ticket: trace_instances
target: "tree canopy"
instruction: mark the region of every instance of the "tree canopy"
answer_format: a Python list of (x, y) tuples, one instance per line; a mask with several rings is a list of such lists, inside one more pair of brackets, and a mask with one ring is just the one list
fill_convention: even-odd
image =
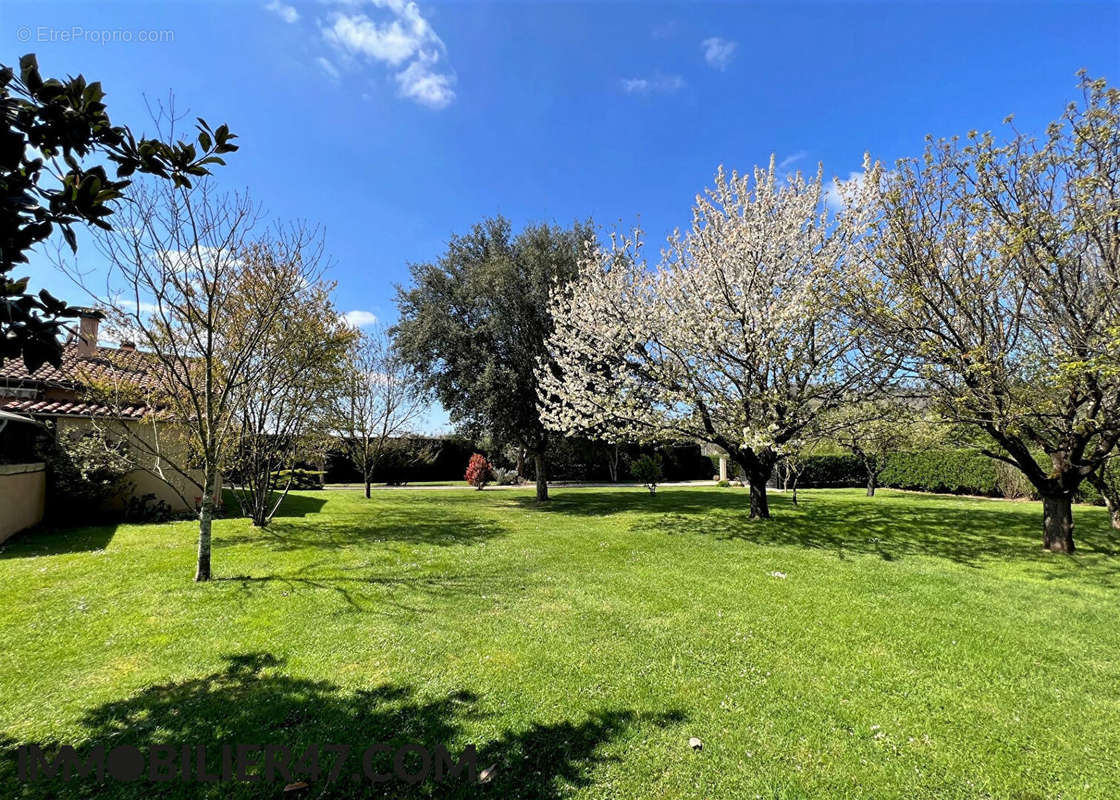
[[(28, 278), (12, 278), (16, 265), (28, 262), (28, 253), (58, 229), (71, 249), (77, 251), (76, 224), (109, 230), (114, 201), (123, 197), (134, 173), (144, 173), (172, 181), (175, 186), (190, 187), (192, 177), (209, 175), (209, 166), (224, 163), (220, 155), (239, 149), (225, 124), (213, 130), (202, 118), (197, 121), (197, 140), (169, 143), (154, 139), (136, 139), (128, 127), (111, 123), (104, 101), (105, 94), (99, 82), (88, 82), (80, 75), (63, 80), (42, 78), (34, 53), (21, 57), (19, 75), (8, 66), (0, 66), (0, 109), (5, 125), (0, 131), (0, 243), (0, 361), (20, 357), (31, 372), (47, 361), (57, 367), (61, 361), (60, 329), (76, 313), (44, 289), (35, 294), (28, 291)], [(85, 165), (83, 160), (101, 156), (115, 166), (115, 179), (109, 177), (103, 164)]]
[(549, 358), (545, 342), (554, 328), (548, 301), (551, 290), (573, 278), (585, 243), (595, 237), (592, 222), (578, 222), (567, 228), (544, 224), (531, 225), (515, 235), (508, 220), (497, 216), (475, 225), (467, 235), (453, 236), (444, 255), (434, 262), (411, 265), (412, 286), (398, 289), (399, 321), (392, 330), (398, 352), (449, 413), (452, 421), (473, 433), (491, 436), (500, 443), (515, 444), (535, 454), (538, 499), (547, 499), (543, 457), (548, 435), (537, 406), (536, 366)]

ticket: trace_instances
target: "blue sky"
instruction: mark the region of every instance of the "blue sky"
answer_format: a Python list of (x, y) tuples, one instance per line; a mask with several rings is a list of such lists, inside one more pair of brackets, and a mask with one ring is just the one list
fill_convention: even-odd
[[(774, 155), (789, 166), (844, 177), (859, 167), (865, 150), (886, 161), (920, 152), (925, 134), (964, 134), (970, 129), (997, 129), (1012, 112), (1021, 131), (1037, 132), (1073, 98), (1078, 68), (1120, 82), (1120, 3), (846, 3), (688, 4), (319, 2), (7, 3), (0, 14), (3, 63), (13, 64), (23, 52), (37, 52), (44, 74), (82, 73), (103, 83), (112, 117), (141, 131), (146, 125), (144, 95), (157, 100), (173, 88), (179, 108), (234, 129), (242, 146), (219, 176), (229, 187), (248, 187), (274, 217), (304, 219), (324, 225), (341, 309), (393, 321), (393, 284), (407, 280), (407, 263), (438, 257), (448, 237), (487, 215), (503, 213), (517, 225), (536, 220), (565, 223), (591, 217), (602, 226), (640, 222), (655, 245), (675, 226), (688, 225), (691, 198), (710, 181), (719, 163), (742, 171)], [(76, 301), (78, 292), (40, 258), (30, 269), (34, 282)], [(96, 253), (80, 252), (84, 266), (96, 270)]]

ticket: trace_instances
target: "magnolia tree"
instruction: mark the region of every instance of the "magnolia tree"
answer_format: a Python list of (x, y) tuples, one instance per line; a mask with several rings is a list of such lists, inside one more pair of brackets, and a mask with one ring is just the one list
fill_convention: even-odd
[(888, 377), (884, 359), (862, 357), (864, 343), (836, 301), (851, 240), (850, 228), (838, 229), (822, 202), (822, 177), (780, 179), (772, 161), (769, 169), (756, 169), (751, 176), (718, 171), (714, 188), (697, 197), (691, 230), (671, 236), (658, 268), (649, 270), (643, 258), (640, 233), (612, 236), (610, 247), (589, 246), (575, 279), (552, 293), (550, 311), (556, 327), (547, 344), (552, 363), (537, 368), (542, 417), (551, 428), (570, 434), (610, 431), (616, 438), (634, 440), (685, 438), (716, 444), (742, 468), (750, 483), (751, 517), (770, 517), (765, 486), (777, 461), (818, 416), (841, 403), (872, 394)]
[(849, 295), (856, 315), (877, 334), (905, 353), (908, 365), (948, 420), (981, 428), (993, 443), (985, 453), (1020, 469), (1044, 501), (1043, 543), (1050, 550), (1068, 552), (1074, 549), (1071, 503), (1083, 480), (1099, 470), (1120, 438), (1120, 163), (1120, 91), (1083, 78), (1084, 104), (1071, 106), (1039, 142), (1020, 135), (1001, 146), (988, 134), (971, 134), (963, 145), (955, 141), (930, 142), (923, 159), (901, 161), (891, 173), (869, 164), (864, 178), (845, 187), (849, 235), (860, 240), (860, 268)]

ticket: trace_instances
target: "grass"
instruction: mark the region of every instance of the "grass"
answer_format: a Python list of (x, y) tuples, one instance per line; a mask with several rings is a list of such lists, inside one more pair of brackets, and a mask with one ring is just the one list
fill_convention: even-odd
[(268, 531), (231, 518), (215, 525), (214, 583), (192, 584), (195, 531), (190, 523), (92, 528), (21, 535), (0, 548), (0, 767), (0, 797), (278, 797), (282, 784), (21, 783), (14, 770), (17, 746), (252, 743), (368, 745), (375, 742), (443, 744), (455, 755), (473, 743), (480, 767), (498, 765), (491, 783), (355, 784), (360, 757), (353, 755), (339, 782), (313, 781), (309, 797), (678, 798), (1120, 798), (1120, 539), (1108, 529), (1103, 509), (1077, 508), (1079, 554), (1064, 557), (1041, 553), (1039, 505), (887, 492), (805, 491), (799, 509), (778, 494), (772, 522), (749, 523), (743, 489), (559, 490), (550, 505), (537, 507), (531, 489), (499, 492), (379, 492), (369, 501), (349, 491), (295, 493)]

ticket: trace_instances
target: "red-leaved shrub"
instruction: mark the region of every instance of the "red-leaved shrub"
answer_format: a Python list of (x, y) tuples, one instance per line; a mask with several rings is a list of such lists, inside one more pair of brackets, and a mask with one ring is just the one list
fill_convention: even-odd
[(482, 454), (476, 453), (471, 456), (466, 473), (465, 478), (468, 483), (480, 491), (488, 483), (493, 480), (493, 472), (491, 466), (485, 457)]

